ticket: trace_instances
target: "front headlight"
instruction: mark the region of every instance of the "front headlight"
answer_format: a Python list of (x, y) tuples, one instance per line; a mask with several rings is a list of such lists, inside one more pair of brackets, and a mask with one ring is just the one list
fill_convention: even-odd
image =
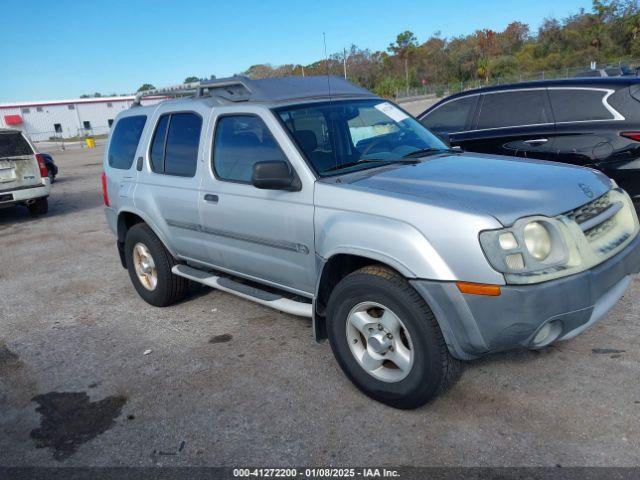
[(499, 230), (485, 231), (480, 233), (480, 242), (487, 257), (493, 268), (503, 273), (524, 275), (550, 269), (559, 268), (566, 264), (569, 259), (569, 250), (562, 231), (563, 226), (557, 219), (538, 216), (518, 220), (512, 227)]
[(493, 268), (503, 274), (508, 284), (529, 284), (547, 281), (583, 271), (601, 263), (615, 255), (627, 246), (638, 234), (640, 227), (632, 201), (622, 189), (612, 189), (600, 197), (571, 211), (552, 218), (541, 216), (526, 217), (518, 220), (509, 228), (479, 232), (479, 240), (486, 257)]
[(525, 245), (532, 257), (539, 261), (544, 261), (550, 255), (552, 248), (551, 237), (546, 227), (540, 222), (535, 221), (529, 223), (524, 227), (523, 234)]

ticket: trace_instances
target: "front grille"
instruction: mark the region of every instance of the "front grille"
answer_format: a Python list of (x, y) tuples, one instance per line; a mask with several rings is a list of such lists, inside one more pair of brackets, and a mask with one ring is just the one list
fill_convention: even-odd
[(619, 197), (618, 192), (612, 190), (593, 201), (567, 213), (566, 217), (576, 222), (580, 227), (587, 241), (597, 256), (606, 256), (629, 239), (630, 233), (624, 226), (624, 221), (620, 222), (620, 215), (624, 214), (626, 208), (625, 203)]
[(607, 193), (593, 201), (574, 210), (568, 213), (567, 216), (578, 224), (582, 224), (595, 217), (611, 206), (611, 201), (609, 191)]

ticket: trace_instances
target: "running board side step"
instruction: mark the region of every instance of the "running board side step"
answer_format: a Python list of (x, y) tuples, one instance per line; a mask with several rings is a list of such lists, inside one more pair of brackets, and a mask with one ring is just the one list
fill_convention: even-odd
[(312, 304), (291, 300), (280, 295), (257, 288), (253, 286), (237, 282), (227, 277), (216, 275), (212, 273), (185, 265), (175, 265), (172, 269), (172, 273), (188, 279), (266, 306), (293, 315), (312, 318)]

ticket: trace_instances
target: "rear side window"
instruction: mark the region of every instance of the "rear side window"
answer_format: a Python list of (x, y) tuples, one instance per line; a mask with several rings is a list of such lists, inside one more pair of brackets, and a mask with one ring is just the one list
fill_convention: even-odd
[(556, 122), (567, 122), (597, 120), (610, 120), (615, 118), (603, 103), (604, 98), (607, 92), (594, 90), (580, 90), (550, 89), (549, 93)]
[(552, 122), (552, 117), (547, 107), (546, 90), (525, 90), (517, 91), (485, 94), (483, 99), (477, 127), (479, 129), (486, 129), (515, 126), (538, 125)]
[(146, 116), (133, 116), (120, 119), (117, 123), (113, 131), (109, 147), (108, 159), (108, 163), (110, 167), (118, 169), (130, 169), (133, 163), (137, 147), (144, 127), (146, 122)]
[(219, 179), (245, 183), (250, 183), (253, 171), (253, 165), (258, 162), (279, 160), (286, 161), (285, 157), (268, 128), (260, 118), (248, 115), (224, 116), (218, 120), (215, 134), (213, 160), (214, 170)]
[(457, 132), (464, 131), (467, 123), (468, 118), (476, 104), (478, 96), (470, 96), (448, 102), (429, 113), (420, 121), (424, 126), (434, 132), (441, 134), (447, 134)]
[(165, 114), (160, 118), (153, 137), (150, 157), (152, 170), (157, 173), (161, 173), (178, 176), (191, 177), (195, 175), (197, 167), (198, 150), (202, 124), (202, 119), (198, 114), (187, 112)]
[(29, 144), (20, 132), (7, 132), (5, 133), (0, 133), (0, 158), (9, 157), (29, 155), (34, 154)]

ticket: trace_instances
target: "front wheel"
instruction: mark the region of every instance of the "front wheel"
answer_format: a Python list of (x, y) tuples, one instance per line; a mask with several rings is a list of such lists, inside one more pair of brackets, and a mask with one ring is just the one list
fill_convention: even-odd
[(461, 363), (450, 355), (438, 324), (432, 312), (424, 301), (405, 279), (395, 272), (383, 266), (368, 266), (346, 276), (334, 289), (329, 300), (327, 312), (327, 324), (329, 340), (336, 359), (345, 373), (359, 389), (369, 396), (381, 402), (397, 408), (409, 409), (421, 406), (456, 382), (461, 370)]
[(140, 223), (130, 228), (125, 239), (125, 255), (128, 271), (134, 287), (140, 296), (149, 304), (160, 307), (171, 305), (184, 297), (188, 284), (188, 280), (173, 274), (171, 270), (176, 263), (170, 252), (166, 249), (160, 240), (146, 224)]

